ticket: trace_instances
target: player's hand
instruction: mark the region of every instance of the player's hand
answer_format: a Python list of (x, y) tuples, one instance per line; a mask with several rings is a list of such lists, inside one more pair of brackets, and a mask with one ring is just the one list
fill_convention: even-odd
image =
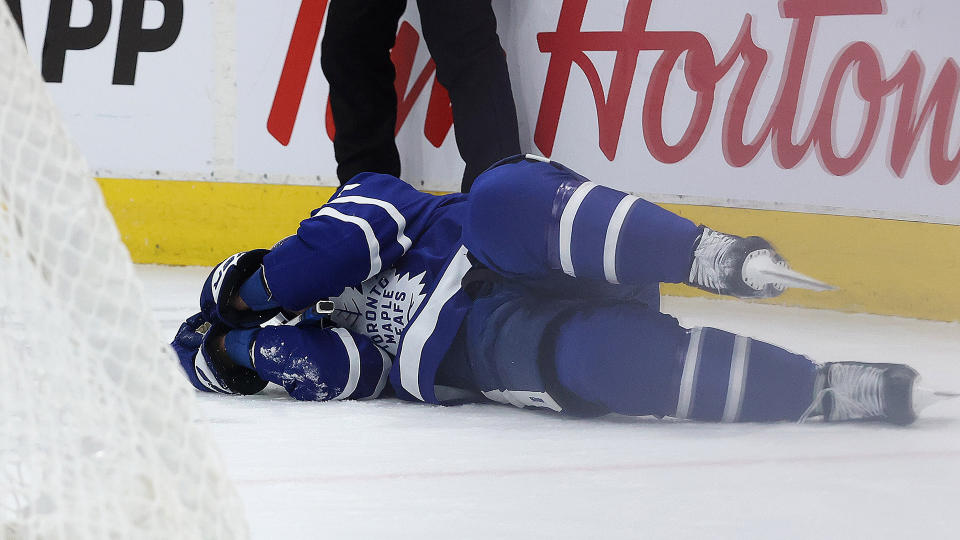
[(229, 394), (255, 394), (268, 385), (253, 370), (237, 365), (230, 361), (223, 347), (223, 338), (229, 329), (225, 325), (208, 322), (202, 313), (197, 313), (182, 323), (171, 345), (178, 356), (180, 363), (192, 385), (202, 391)]
[(244, 281), (255, 273), (261, 266), (264, 257), (270, 250), (258, 249), (232, 255), (215, 267), (204, 283), (200, 298), (200, 307), (206, 321), (220, 322), (230, 327), (239, 328), (252, 328), (272, 318), (280, 312), (280, 308), (258, 311), (250, 310), (239, 296), (238, 292)]
[(240, 312), (247, 311), (251, 309), (243, 299), (240, 295), (235, 295), (230, 301), (230, 306), (235, 310)]

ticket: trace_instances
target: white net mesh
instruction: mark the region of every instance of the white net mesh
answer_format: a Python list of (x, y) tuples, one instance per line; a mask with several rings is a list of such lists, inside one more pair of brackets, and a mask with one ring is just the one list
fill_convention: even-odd
[(38, 73), (29, 58), (5, 2), (0, 2), (0, 539), (241, 538), (248, 536), (239, 498), (226, 478), (218, 453), (195, 419), (195, 397), (144, 301), (143, 291), (98, 189), (80, 155), (64, 131)]

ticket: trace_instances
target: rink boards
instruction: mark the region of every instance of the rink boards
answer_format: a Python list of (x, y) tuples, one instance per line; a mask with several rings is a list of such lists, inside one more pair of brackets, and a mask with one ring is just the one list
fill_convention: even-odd
[[(789, 293), (781, 301), (789, 304), (960, 321), (960, 232), (960, 106), (960, 46), (954, 36), (960, 4), (930, 0), (743, 0), (734, 6), (706, 0), (565, 0), (493, 1), (517, 101), (522, 148), (558, 160), (600, 183), (642, 196), (721, 230), (769, 237), (798, 269), (839, 287), (834, 293)], [(326, 83), (319, 68), (317, 46), (328, 4), (327, 0), (287, 0), (275, 2), (195, 1), (136, 2), (8, 2), (20, 5), (25, 38), (71, 131), (94, 170), (137, 262), (211, 265), (232, 251), (269, 244), (294, 230), (296, 222), (328, 197), (336, 184)], [(399, 27), (393, 58), (402, 82), (398, 138), (405, 180), (426, 191), (456, 191), (462, 169), (443, 88), (437, 85), (420, 31), (416, 4), (412, 2)], [(690, 294), (686, 288), (669, 286), (667, 294)]]
[[(663, 204), (667, 208), (696, 222), (708, 223), (719, 229), (745, 235), (761, 232), (788, 256), (795, 268), (837, 286), (837, 290), (824, 293), (791, 290), (771, 303), (952, 321), (960, 319), (960, 290), (955, 283), (960, 267), (956, 248), (960, 243), (960, 226), (856, 217), (693, 205)], [(136, 263), (212, 266), (234, 252), (256, 248), (267, 248), (280, 239), (295, 232), (298, 223), (333, 194), (334, 187), (264, 185), (260, 184), (101, 179), (100, 183), (122, 235)], [(683, 296), (708, 296), (695, 289), (680, 285), (666, 285), (661, 288), (664, 294)]]

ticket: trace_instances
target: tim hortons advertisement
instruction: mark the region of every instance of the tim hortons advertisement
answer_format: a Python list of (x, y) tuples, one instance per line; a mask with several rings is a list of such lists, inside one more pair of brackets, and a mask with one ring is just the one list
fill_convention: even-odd
[[(955, 38), (960, 4), (928, 0), (742, 0), (736, 2), (643, 0), (494, 0), (500, 35), (509, 63), (524, 149), (565, 163), (599, 182), (665, 202), (678, 201), (960, 223), (960, 114), (958, 110), (960, 41)], [(146, 172), (175, 178), (335, 184), (326, 84), (319, 66), (319, 45), (328, 0), (229, 1), (125, 0), (52, 0), (23, 5), (24, 31), (77, 135), (97, 170)], [(410, 2), (391, 54), (397, 69), (398, 110), (397, 135), (406, 179), (420, 188), (456, 190), (461, 172), (446, 91), (438, 84), (420, 32), (415, 2)]]

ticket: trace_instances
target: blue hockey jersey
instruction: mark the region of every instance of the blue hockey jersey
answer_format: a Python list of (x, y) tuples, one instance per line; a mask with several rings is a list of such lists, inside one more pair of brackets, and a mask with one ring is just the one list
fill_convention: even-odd
[[(293, 398), (308, 400), (366, 399), (378, 397), (388, 382), (401, 398), (440, 404), (474, 395), (515, 406), (545, 408), (568, 414), (670, 415), (707, 420), (759, 420), (798, 419), (809, 406), (820, 368), (804, 357), (766, 343), (715, 329), (682, 327), (676, 319), (659, 311), (658, 283), (689, 281), (704, 230), (691, 221), (629, 194), (596, 184), (557, 163), (533, 156), (516, 156), (499, 162), (478, 178), (470, 195), (428, 195), (389, 175), (361, 173), (303, 222), (296, 234), (278, 243), (263, 258), (262, 269), (245, 278), (237, 294), (250, 306), (301, 310), (320, 300), (333, 300), (336, 329), (317, 324), (317, 310), (306, 311), (300, 323), (230, 330), (222, 341), (232, 361), (244, 367), (247, 355), (258, 378), (282, 385)], [(197, 317), (181, 327), (195, 386), (212, 391), (241, 391), (217, 371), (219, 356), (206, 350), (197, 363)], [(209, 288), (220, 289), (226, 269), (240, 263), (232, 256), (210, 275)], [(220, 386), (198, 384), (201, 377)], [(464, 277), (475, 301), (463, 289)]]
[(303, 309), (322, 299), (333, 299), (336, 311), (331, 317), (339, 326), (365, 336), (394, 357), (388, 379), (399, 397), (438, 403), (433, 383), (438, 366), (451, 345), (471, 302), (461, 287), (461, 280), (471, 266), (461, 236), (467, 207), (465, 194), (435, 195), (423, 193), (393, 176), (364, 172), (339, 189), (329, 201), (301, 223), (297, 233), (277, 244), (263, 260), (263, 273), (273, 298), (288, 309)]

